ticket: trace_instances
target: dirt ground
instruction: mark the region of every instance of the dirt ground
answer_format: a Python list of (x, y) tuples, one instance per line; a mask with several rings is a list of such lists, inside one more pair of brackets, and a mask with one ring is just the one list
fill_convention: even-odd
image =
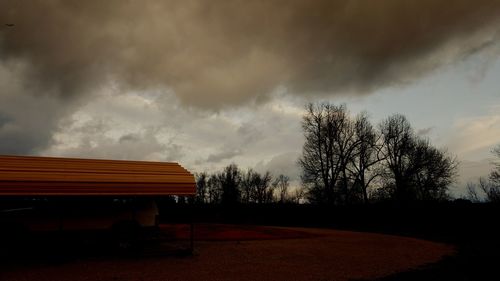
[[(320, 229), (220, 225), (206, 224), (196, 226), (195, 255), (182, 257), (167, 254), (161, 255), (142, 255), (131, 257), (107, 256), (75, 258), (64, 262), (48, 263), (12, 264), (0, 266), (0, 280), (45, 280), (49, 281), (68, 280), (76, 281), (85, 280), (263, 280), (368, 280), (407, 270), (438, 261), (445, 256), (454, 254), (453, 246), (410, 238), (378, 234)], [(184, 239), (189, 235), (187, 226), (162, 225), (162, 230), (166, 235)]]

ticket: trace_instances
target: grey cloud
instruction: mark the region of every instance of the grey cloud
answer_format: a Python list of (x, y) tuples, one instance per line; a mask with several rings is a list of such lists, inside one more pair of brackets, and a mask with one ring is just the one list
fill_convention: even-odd
[(59, 120), (69, 111), (76, 106), (76, 100), (62, 100), (57, 98), (53, 95), (40, 95), (32, 85), (27, 77), (25, 66), (18, 62), (10, 62), (0, 61), (0, 154), (34, 154), (39, 150), (44, 148), (51, 144), (53, 132), (57, 130)]
[(260, 130), (255, 126), (250, 123), (246, 122), (248, 123), (244, 123), (238, 128), (237, 132), (242, 138), (243, 136), (243, 143), (248, 144), (257, 140), (260, 138), (262, 138), (262, 134)]
[(130, 133), (131, 134), (127, 134), (120, 137), (118, 141), (119, 143), (128, 142), (137, 142), (141, 140), (140, 136), (138, 134)]
[(500, 14), (500, 2), (492, 0), (457, 0), (452, 3), (432, 0), (336, 1), (323, 0), (269, 1), (206, 1), (198, 0), (176, 1), (48, 1), (34, 0), (30, 1), (1, 1), (0, 6), (0, 19), (4, 22), (14, 22), (16, 27), (0, 30), (0, 59), (25, 59), (31, 67), (32, 80), (37, 82), (41, 92), (56, 88), (55, 94), (67, 99), (89, 92), (109, 81), (114, 81), (125, 89), (140, 89), (156, 87), (167, 87), (175, 92), (183, 103), (199, 107), (217, 109), (250, 101), (265, 102), (269, 93), (278, 86), (285, 86), (294, 94), (367, 93), (380, 87), (410, 82), (439, 66), (472, 54), (497, 42)]
[(170, 142), (166, 145), (165, 149), (167, 156), (165, 159), (165, 160), (170, 161), (178, 161), (184, 157), (185, 155), (183, 146)]
[(0, 112), (0, 129), (6, 125), (10, 122), (14, 121), (13, 120), (12, 118), (4, 113)]
[(491, 161), (491, 159), (483, 159), (478, 161), (464, 160), (461, 161), (459, 167), (459, 181), (464, 185), (469, 182), (477, 181), (479, 177), (487, 177), (492, 169), (493, 170), (494, 166)]
[(209, 155), (206, 161), (208, 162), (217, 163), (222, 161), (223, 160), (230, 159), (234, 157), (242, 154), (242, 151), (237, 149), (233, 150), (227, 150), (212, 154)]
[(450, 190), (457, 198), (467, 195), (467, 191), (466, 187), (468, 183), (477, 183), (480, 177), (488, 177), (489, 173), (494, 167), (490, 159), (484, 159), (476, 161), (466, 160), (461, 160), (460, 162), (458, 174), (458, 180), (455, 187)]
[(419, 136), (424, 136), (429, 135), (434, 128), (435, 127), (426, 127), (428, 128), (424, 128), (417, 130), (416, 134)]
[(291, 181), (296, 181), (300, 180), (300, 170), (297, 164), (297, 161), (300, 155), (300, 152), (288, 152), (274, 156), (271, 160), (266, 163), (260, 162), (255, 168), (258, 172), (270, 171), (273, 175), (277, 175), (281, 174), (285, 175), (289, 177)]

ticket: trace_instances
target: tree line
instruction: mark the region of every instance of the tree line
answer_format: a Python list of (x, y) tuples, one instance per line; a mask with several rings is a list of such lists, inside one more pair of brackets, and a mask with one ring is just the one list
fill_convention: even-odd
[(446, 151), (437, 148), (431, 144), (429, 140), (416, 134), (410, 123), (404, 115), (394, 114), (381, 121), (377, 126), (373, 125), (365, 112), (352, 116), (344, 105), (337, 105), (329, 103), (311, 103), (306, 106), (306, 113), (303, 117), (302, 124), (305, 140), (299, 164), (302, 169), (302, 182), (307, 191), (309, 201), (313, 203), (341, 205), (357, 203), (367, 203), (371, 200), (391, 200), (402, 202), (425, 200), (446, 200), (448, 196), (447, 189), (457, 175), (457, 160)]
[(270, 172), (260, 173), (251, 169), (245, 171), (241, 169), (235, 164), (230, 164), (221, 171), (210, 174), (205, 172), (196, 174), (196, 180), (197, 192), (194, 198), (194, 203), (201, 204), (214, 204), (231, 205), (239, 203), (249, 204), (282, 203), (298, 203), (302, 196), (300, 189), (293, 192), (289, 189), (290, 185), (290, 181), (289, 177), (281, 174), (274, 178)]
[[(392, 114), (374, 126), (365, 111), (353, 116), (343, 104), (339, 105), (323, 102), (307, 104), (302, 120), (302, 127), (305, 139), (301, 155), (297, 162), (301, 169), (301, 186), (290, 188), (290, 178), (284, 174), (274, 177), (270, 172), (260, 173), (252, 169), (242, 170), (235, 164), (229, 165), (220, 171), (209, 174), (205, 172), (196, 174), (197, 195), (190, 201), (200, 204), (221, 204), (225, 205), (238, 204), (292, 203), (307, 202), (313, 204), (342, 205), (359, 204), (382, 201), (405, 203), (417, 201), (441, 201), (450, 199), (448, 189), (457, 177), (458, 160), (444, 149), (437, 148), (426, 138), (417, 134), (408, 119), (402, 114)], [(500, 201), (500, 160), (487, 180), (482, 178), (478, 184), (469, 184), (469, 200), (479, 201), (478, 192), (483, 192), (489, 201)], [(500, 145), (493, 152), (500, 158)]]

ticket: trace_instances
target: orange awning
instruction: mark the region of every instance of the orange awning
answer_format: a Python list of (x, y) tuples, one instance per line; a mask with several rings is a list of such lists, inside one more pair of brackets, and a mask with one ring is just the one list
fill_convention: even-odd
[(82, 196), (109, 195), (126, 196), (161, 195), (194, 195), (196, 191), (195, 182), (193, 175), (177, 163), (169, 162), (156, 162), (88, 159), (44, 157), (24, 156), (0, 156), (0, 196), (50, 196), (54, 195), (65, 196), (78, 195)]

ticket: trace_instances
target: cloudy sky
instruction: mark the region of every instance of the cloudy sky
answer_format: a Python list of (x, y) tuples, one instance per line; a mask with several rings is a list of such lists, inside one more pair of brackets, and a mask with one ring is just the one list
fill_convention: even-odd
[(460, 185), (480, 175), (486, 175), (491, 167), (491, 149), (500, 142), (500, 2), (483, 0), (457, 1), (416, 0), (350, 1), (297, 0), (281, 1), (211, 1), (195, 0), (173, 1), (34, 1), (0, 0), (0, 153), (8, 154), (176, 161), (196, 172), (216, 170), (232, 162), (261, 171), (269, 170), (275, 174), (284, 173), (296, 180), (299, 172), (295, 164), (303, 143), (300, 121), (305, 103), (322, 100), (346, 104), (352, 114), (367, 110), (375, 123), (395, 112), (405, 114), (419, 133), (458, 157), (461, 163)]

